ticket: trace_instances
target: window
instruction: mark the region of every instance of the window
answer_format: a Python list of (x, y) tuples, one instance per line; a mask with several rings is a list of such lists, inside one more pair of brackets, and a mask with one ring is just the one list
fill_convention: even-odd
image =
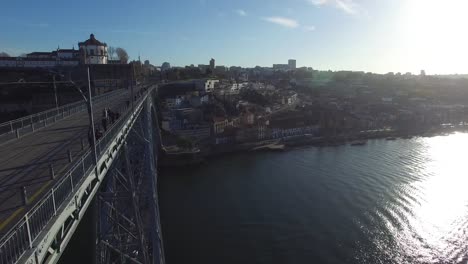
[(101, 57), (103, 54), (103, 50), (101, 48), (100, 52), (101, 50)]
[(94, 55), (94, 49), (90, 49), (90, 55)]

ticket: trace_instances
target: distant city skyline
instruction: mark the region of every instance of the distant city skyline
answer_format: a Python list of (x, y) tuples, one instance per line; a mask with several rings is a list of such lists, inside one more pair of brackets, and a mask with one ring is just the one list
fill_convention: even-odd
[(77, 43), (88, 38), (91, 33), (111, 46), (122, 47), (128, 51), (131, 59), (149, 60), (152, 64), (160, 66), (164, 62), (169, 62), (174, 66), (208, 64), (211, 58), (216, 59), (216, 65), (252, 67), (258, 66), (270, 67), (274, 64), (287, 63), (288, 59), (297, 59), (297, 67), (306, 66), (321, 70), (351, 70), (381, 73), (392, 72), (411, 72), (417, 75), (423, 69), (429, 74), (468, 74), (468, 37), (463, 33), (468, 22), (468, 17), (464, 13), (468, 8), (468, 0), (386, 0), (381, 1), (361, 0), (290, 0), (252, 1), (242, 0), (233, 2), (206, 0), (182, 1), (141, 1), (137, 4), (125, 1), (99, 1), (65, 2), (54, 0), (47, 3), (32, 1), (9, 1), (2, 5), (3, 12), (0, 22), (3, 26), (0, 50), (14, 56), (35, 51), (50, 51), (58, 48), (78, 48)]

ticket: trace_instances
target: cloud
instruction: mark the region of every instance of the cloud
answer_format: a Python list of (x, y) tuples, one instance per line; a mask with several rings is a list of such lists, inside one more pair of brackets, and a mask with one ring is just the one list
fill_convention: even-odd
[(299, 25), (299, 23), (295, 20), (283, 17), (263, 17), (262, 20), (279, 25), (284, 27), (291, 28), (297, 28)]
[(246, 11), (242, 10), (243, 9), (239, 9), (234, 11), (240, 16), (247, 16), (247, 15)]
[(314, 26), (303, 26), (304, 31), (315, 31), (316, 29), (316, 27)]
[(352, 14), (357, 14), (359, 10), (359, 5), (353, 0), (306, 0), (311, 4), (319, 7), (321, 6), (330, 5), (345, 12), (345, 13)]

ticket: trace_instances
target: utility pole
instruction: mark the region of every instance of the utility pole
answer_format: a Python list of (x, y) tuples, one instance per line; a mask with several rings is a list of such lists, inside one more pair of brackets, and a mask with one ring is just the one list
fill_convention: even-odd
[(134, 86), (136, 81), (135, 74), (136, 76), (135, 71), (135, 66), (134, 64), (136, 63), (132, 63), (132, 76), (131, 93), (131, 103), (132, 101), (131, 106), (133, 111), (134, 107)]
[(92, 100), (90, 77), (89, 66), (87, 67), (88, 87), (88, 110), (90, 125), (90, 127), (92, 135), (92, 145), (94, 155), (94, 159), (96, 166), (96, 177), (98, 177), (97, 170), (97, 163), (98, 165), (96, 146), (96, 139), (94, 123), (93, 111)]

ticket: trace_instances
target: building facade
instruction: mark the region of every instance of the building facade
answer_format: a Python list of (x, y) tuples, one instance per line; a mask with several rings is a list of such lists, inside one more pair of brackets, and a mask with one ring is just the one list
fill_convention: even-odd
[(210, 67), (213, 71), (215, 68), (215, 59), (211, 58), (210, 63)]
[(99, 41), (95, 39), (94, 34), (91, 34), (89, 39), (83, 42), (79, 42), (79, 50), (71, 49), (62, 49), (58, 48), (54, 51), (50, 52), (33, 52), (28, 54), (24, 57), (0, 57), (0, 67), (9, 68), (43, 68), (66, 67), (71, 67), (86, 64), (108, 64), (107, 49), (107, 44)]
[(273, 64), (273, 69), (276, 70), (285, 71), (292, 70), (296, 70), (296, 60), (292, 59), (289, 59), (288, 62), (288, 64)]
[(296, 68), (296, 60), (292, 59), (289, 59), (288, 61), (289, 69), (291, 70), (295, 70)]
[(224, 132), (224, 130), (228, 124), (228, 120), (225, 118), (220, 117), (216, 117), (214, 118), (213, 119), (213, 128), (214, 134), (220, 134)]
[(171, 69), (171, 66), (169, 62), (164, 62), (161, 66), (161, 71), (165, 71)]
[(94, 34), (91, 34), (89, 39), (83, 42), (79, 42), (79, 48), (83, 64), (107, 64), (108, 55), (107, 52), (107, 44), (99, 41), (95, 38)]

